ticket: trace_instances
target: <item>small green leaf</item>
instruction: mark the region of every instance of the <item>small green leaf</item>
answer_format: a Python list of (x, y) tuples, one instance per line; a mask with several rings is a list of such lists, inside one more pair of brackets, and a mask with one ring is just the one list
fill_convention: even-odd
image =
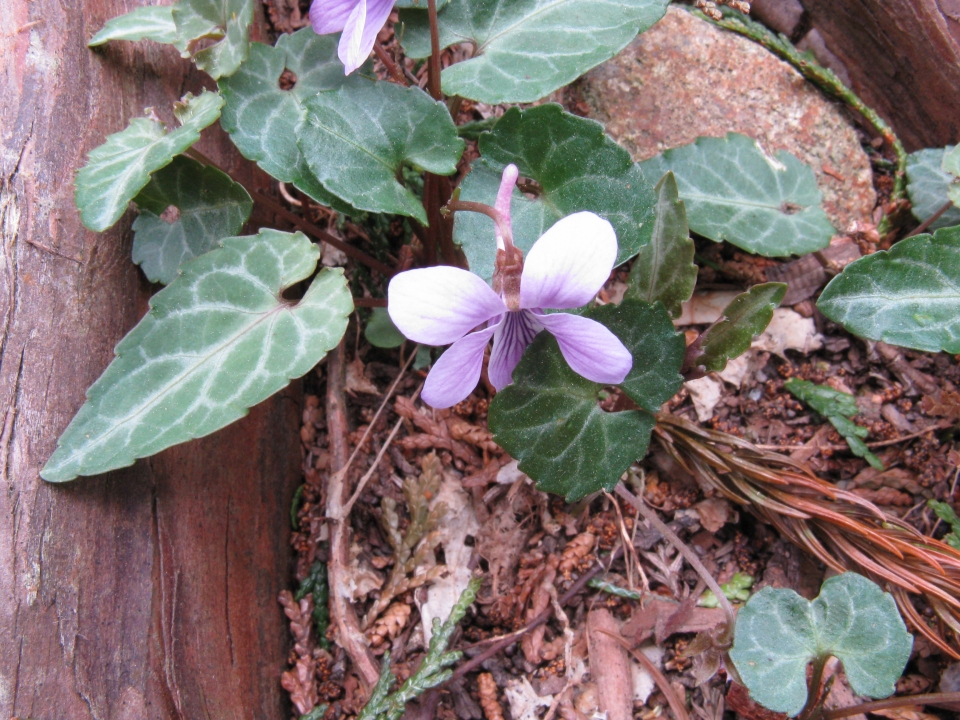
[(857, 425), (847, 418), (834, 415), (827, 418), (841, 436), (843, 436), (853, 454), (864, 459), (875, 469), (882, 471), (886, 468), (878, 457), (871, 452), (863, 440), (869, 433), (866, 429)]
[(696, 364), (703, 367), (710, 372), (718, 372), (724, 369), (728, 361), (744, 353), (750, 347), (753, 337), (763, 332), (773, 317), (773, 310), (779, 305), (786, 293), (787, 285), (782, 283), (766, 283), (753, 286), (750, 290), (735, 297), (723, 312), (722, 317), (702, 334), (699, 340), (701, 354), (696, 360)]
[[(728, 583), (722, 583), (720, 587), (725, 597), (732, 602), (742, 603), (748, 600), (750, 596), (750, 591), (754, 584), (754, 579), (751, 575), (739, 572), (736, 572)], [(719, 601), (712, 590), (706, 590), (698, 601), (698, 606), (709, 608), (714, 608), (719, 607)]]
[[(318, 202), (354, 216), (357, 211), (324, 189), (307, 166), (298, 146), (296, 131), (303, 118), (302, 101), (318, 93), (338, 88), (347, 81), (342, 64), (337, 56), (339, 35), (318, 35), (308, 26), (292, 34), (281, 35), (275, 47), (257, 43), (252, 44), (248, 58), (231, 77), (221, 79), (219, 85), (225, 101), (221, 123), (242, 154), (278, 180), (292, 184)], [(295, 83), (290, 90), (281, 89), (279, 82), (285, 68), (295, 75)]]
[(673, 318), (679, 317), (682, 311), (682, 303), (691, 298), (696, 284), (698, 269), (694, 262), (695, 248), (694, 243), (690, 237), (684, 204), (679, 199), (677, 185), (673, 173), (667, 173), (656, 186), (657, 202), (656, 216), (650, 242), (641, 248), (629, 275), (627, 297), (637, 297), (650, 303), (661, 301)]
[(784, 388), (825, 418), (834, 415), (846, 417), (852, 417), (860, 413), (854, 395), (836, 390), (828, 386), (816, 384), (796, 378), (790, 378), (784, 384)]
[(112, 18), (105, 23), (103, 28), (89, 41), (88, 46), (92, 47), (101, 45), (112, 40), (124, 40), (135, 41), (147, 39), (166, 44), (174, 44), (177, 40), (177, 29), (173, 19), (173, 6), (148, 6), (138, 8), (124, 15)]
[(150, 281), (168, 284), (174, 280), (181, 264), (217, 247), (220, 239), (238, 234), (251, 214), (253, 202), (244, 188), (218, 169), (179, 155), (168, 165), (156, 173), (134, 200), (141, 212), (134, 222), (133, 262), (139, 264)]
[[(441, 47), (468, 41), (475, 49), (470, 59), (448, 66), (442, 73), (443, 92), (493, 104), (534, 101), (575, 80), (585, 72), (615, 55), (640, 33), (652, 26), (664, 15), (670, 0), (451, 0), (439, 17)], [(401, 40), (410, 57), (427, 57), (430, 53), (429, 23), (425, 12), (407, 11), (400, 14), (405, 27)]]
[[(177, 28), (178, 36), (177, 45), (184, 57), (192, 55), (197, 66), (216, 79), (233, 74), (246, 58), (249, 50), (249, 28), (253, 20), (254, 0), (180, 0), (173, 8), (173, 18)], [(206, 39), (218, 40), (214, 44), (195, 53), (193, 51), (197, 42)]]
[(830, 319), (843, 325), (846, 330), (860, 337), (924, 351), (960, 353), (960, 227), (937, 230), (934, 236), (923, 234), (900, 241), (889, 250), (868, 255), (850, 264), (826, 286), (817, 303), (819, 309)]
[(374, 308), (364, 331), (364, 336), (371, 345), (381, 348), (392, 348), (400, 346), (406, 339), (393, 323), (386, 308)]
[[(953, 145), (945, 148), (925, 149), (909, 154), (907, 162), (907, 190), (910, 198), (912, 214), (922, 223), (932, 216), (950, 200), (949, 193), (954, 177), (943, 169), (945, 155), (955, 149)], [(960, 225), (960, 208), (952, 207), (930, 225), (930, 231)]]
[(954, 510), (948, 503), (930, 499), (927, 504), (934, 511), (938, 518), (946, 523), (951, 527), (951, 531), (943, 537), (943, 541), (951, 547), (960, 551), (960, 519)]
[[(541, 194), (534, 200), (527, 199), (519, 189), (514, 190), (511, 205), (514, 241), (525, 253), (547, 229), (564, 216), (580, 211), (591, 211), (608, 220), (615, 228), (619, 245), (618, 264), (626, 261), (648, 242), (654, 225), (655, 193), (627, 152), (606, 135), (599, 123), (567, 113), (557, 104), (547, 104), (522, 111), (514, 108), (507, 111), (491, 132), (481, 135), (479, 145), (483, 158), (472, 163), (472, 169), (461, 185), (461, 199), (492, 205), (495, 200), (502, 170), (507, 164), (516, 163), (522, 176), (537, 181)], [(464, 248), (471, 271), (490, 281), (492, 276), (495, 251), (493, 224), (488, 217), (475, 213), (461, 212), (455, 215), (454, 240)], [(589, 238), (584, 238), (584, 252), (589, 252)]]
[(294, 303), (283, 299), (281, 292), (313, 274), (320, 250), (303, 235), (264, 229), (258, 236), (225, 238), (220, 248), (183, 265), (179, 278), (151, 299), (151, 310), (117, 346), (115, 359), (87, 393), (87, 400), (61, 437), (57, 449), (40, 473), (48, 481), (61, 482), (126, 466), (173, 445), (214, 432), (246, 414), (250, 408), (311, 369), (342, 338), (353, 304), (341, 269), (324, 269), (313, 281), (301, 301)]
[(453, 175), (464, 148), (464, 141), (457, 136), (456, 128), (445, 105), (432, 99), (417, 87), (404, 87), (388, 82), (370, 82), (361, 78), (355, 78), (337, 90), (318, 94), (304, 102), (306, 117), (299, 130), (300, 147), (310, 169), (326, 189), (359, 209), (374, 212), (407, 215), (427, 224), (426, 213), (419, 199), (395, 179), (404, 163), (440, 175)]
[(874, 698), (890, 696), (910, 656), (913, 641), (899, 614), (893, 597), (867, 578), (850, 572), (825, 580), (818, 598), (810, 603), (792, 590), (767, 587), (755, 594), (738, 613), (734, 643), (730, 656), (753, 699), (769, 709), (794, 716), (802, 710), (807, 698), (806, 668), (809, 662), (835, 656), (843, 663), (844, 672), (855, 693)]
[(753, 139), (737, 133), (730, 133), (724, 138), (700, 137), (692, 144), (670, 150), (639, 164), (649, 179), (658, 179), (670, 170), (675, 173), (680, 195), (685, 204), (691, 230), (717, 242), (727, 241), (750, 252), (766, 256), (781, 256), (806, 254), (826, 247), (835, 231), (820, 205), (822, 197), (812, 170), (788, 152), (781, 151), (773, 158), (767, 155)]
[(112, 226), (123, 214), (129, 203), (149, 181), (151, 174), (169, 164), (175, 156), (185, 151), (199, 139), (201, 131), (218, 119), (223, 101), (218, 93), (205, 91), (195, 98), (188, 94), (177, 114), (181, 126), (168, 132), (162, 123), (148, 118), (135, 118), (124, 130), (107, 137), (105, 143), (89, 152), (87, 164), (77, 173), (75, 185), (75, 203), (80, 211), (83, 224), (91, 230), (102, 231)]
[(662, 305), (651, 306), (636, 299), (624, 301), (620, 306), (609, 305), (589, 310), (585, 315), (606, 325), (626, 345), (633, 357), (633, 369), (620, 387), (645, 410), (608, 413), (599, 408), (601, 387), (570, 370), (553, 336), (543, 331), (525, 353), (514, 373), (514, 383), (498, 393), (490, 408), (490, 427), (499, 443), (518, 460), (520, 469), (534, 479), (541, 490), (564, 495), (572, 502), (601, 489), (612, 489), (632, 463), (645, 455), (655, 418), (647, 410), (654, 412), (683, 385), (679, 372), (683, 359), (685, 344)]

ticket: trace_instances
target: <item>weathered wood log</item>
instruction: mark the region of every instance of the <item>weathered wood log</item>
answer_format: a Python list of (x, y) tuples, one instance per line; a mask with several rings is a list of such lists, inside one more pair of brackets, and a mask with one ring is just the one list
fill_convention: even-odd
[[(73, 201), (72, 177), (88, 151), (151, 105), (168, 121), (172, 100), (211, 83), (171, 49), (151, 43), (115, 43), (95, 52), (84, 45), (105, 20), (143, 3), (132, 0), (3, 0), (0, 4), (0, 138), (0, 235), (0, 420), (0, 717), (94, 719), (242, 718), (279, 719), (290, 713), (278, 680), (287, 653), (285, 622), (275, 596), (290, 583), (288, 512), (299, 469), (299, 399), (293, 392), (264, 403), (239, 423), (208, 438), (175, 448), (127, 469), (55, 487), (37, 476), (59, 435), (83, 401), (84, 392), (112, 359), (114, 345), (144, 313), (150, 290), (131, 261), (130, 216), (102, 236), (82, 229)], [(205, 131), (200, 149), (245, 182), (261, 183), (219, 130)]]
[(802, 0), (812, 25), (822, 34), (829, 49), (843, 61), (852, 79), (854, 90), (892, 124), (908, 150), (952, 144), (960, 139), (960, 0)]

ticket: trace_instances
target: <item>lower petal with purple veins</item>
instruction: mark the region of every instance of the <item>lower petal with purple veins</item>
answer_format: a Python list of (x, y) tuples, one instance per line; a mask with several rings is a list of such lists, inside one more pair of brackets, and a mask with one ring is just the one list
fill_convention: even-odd
[(631, 353), (611, 331), (600, 323), (585, 317), (565, 313), (545, 314), (537, 318), (544, 328), (556, 337), (561, 351), (571, 369), (587, 379), (598, 383), (614, 385), (621, 383), (630, 371), (633, 363)]
[(487, 344), (499, 325), (495, 325), (466, 335), (451, 345), (438, 360), (428, 374), (422, 393), (423, 401), (437, 409), (449, 408), (465, 399), (475, 388), (480, 378), (484, 352)]
[(495, 335), (488, 370), (490, 382), (498, 391), (512, 383), (512, 375), (526, 348), (543, 327), (534, 314), (525, 310), (507, 313)]

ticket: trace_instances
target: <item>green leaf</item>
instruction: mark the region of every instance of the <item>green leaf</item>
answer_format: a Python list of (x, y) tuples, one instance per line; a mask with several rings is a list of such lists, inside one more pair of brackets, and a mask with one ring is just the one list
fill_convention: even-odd
[[(198, 68), (205, 71), (215, 79), (230, 75), (236, 71), (246, 58), (249, 50), (249, 28), (253, 20), (254, 0), (180, 0), (173, 8), (173, 18), (177, 28), (178, 36), (177, 44), (183, 55), (188, 58), (192, 53)], [(201, 39), (216, 39), (216, 43), (193, 54), (194, 45)]]
[(326, 189), (359, 209), (374, 212), (408, 215), (427, 225), (427, 216), (419, 199), (395, 179), (404, 163), (440, 175), (449, 175), (455, 172), (464, 147), (445, 105), (432, 99), (417, 87), (404, 87), (388, 82), (372, 82), (357, 77), (335, 91), (321, 93), (305, 101), (306, 115), (298, 133), (301, 150), (310, 169)]
[(948, 503), (930, 499), (927, 504), (936, 514), (938, 518), (946, 523), (951, 527), (951, 531), (943, 537), (943, 541), (951, 547), (960, 551), (960, 518)]
[(701, 354), (695, 361), (698, 366), (702, 366), (709, 372), (718, 372), (724, 369), (728, 361), (744, 353), (750, 347), (753, 337), (763, 332), (773, 317), (773, 310), (779, 305), (786, 293), (787, 285), (782, 283), (766, 283), (753, 286), (750, 290), (735, 297), (723, 312), (722, 317), (705, 331), (697, 341), (700, 345)]
[(819, 309), (830, 319), (841, 324), (850, 332), (860, 337), (924, 351), (960, 353), (960, 228), (945, 228), (932, 235), (923, 234), (900, 241), (889, 250), (868, 255), (850, 264), (826, 286), (817, 303)]
[(611, 490), (631, 464), (645, 454), (655, 420), (652, 414), (682, 386), (679, 372), (685, 349), (684, 337), (676, 332), (664, 307), (632, 299), (617, 306), (609, 305), (589, 310), (585, 315), (606, 325), (626, 345), (633, 357), (633, 369), (621, 386), (626, 394), (646, 410), (607, 413), (600, 408), (599, 399), (603, 386), (583, 378), (568, 367), (553, 336), (543, 331), (526, 350), (514, 374), (514, 383), (498, 393), (490, 408), (489, 422), (496, 439), (519, 463), (520, 469), (534, 479), (541, 490), (564, 495), (572, 502), (601, 489)]
[[(722, 583), (720, 587), (725, 597), (732, 602), (742, 603), (748, 600), (750, 596), (750, 591), (754, 584), (754, 579), (751, 575), (744, 573), (736, 572), (728, 583)], [(697, 605), (702, 607), (713, 608), (719, 607), (719, 601), (712, 590), (706, 590), (698, 601)]]
[(59, 482), (120, 468), (176, 444), (214, 432), (246, 414), (250, 408), (311, 369), (342, 338), (353, 304), (341, 269), (323, 269), (298, 303), (283, 299), (281, 292), (313, 274), (320, 250), (303, 235), (264, 230), (257, 236), (226, 238), (218, 249), (183, 265), (179, 278), (151, 299), (151, 310), (116, 347), (116, 358), (87, 393), (87, 400), (61, 437), (57, 449), (40, 473), (45, 480)]
[[(428, 0), (397, 0), (394, 5), (395, 8), (400, 9), (411, 9), (428, 10)], [(450, 0), (436, 0), (436, 8), (439, 10), (446, 6)]]
[(679, 317), (682, 311), (682, 304), (692, 296), (696, 284), (698, 269), (694, 262), (695, 246), (690, 237), (684, 204), (679, 199), (677, 185), (673, 173), (667, 173), (656, 186), (657, 202), (656, 216), (650, 242), (641, 248), (629, 275), (627, 297), (637, 297), (650, 303), (661, 301), (673, 318)]
[(867, 430), (857, 425), (847, 418), (834, 415), (827, 418), (841, 436), (843, 436), (853, 454), (864, 459), (875, 469), (882, 471), (886, 468), (878, 457), (871, 452), (863, 440), (869, 434)]
[(200, 131), (214, 122), (218, 118), (223, 99), (216, 93), (205, 91), (195, 99), (188, 94), (176, 115), (181, 123), (180, 127), (168, 132), (162, 123), (149, 118), (135, 118), (124, 130), (107, 137), (105, 143), (89, 152), (87, 164), (77, 173), (75, 185), (75, 203), (80, 211), (83, 224), (93, 231), (103, 231), (110, 227), (123, 215), (129, 203), (149, 181), (151, 174), (169, 164), (175, 156), (185, 151), (199, 139)]
[[(511, 207), (515, 244), (526, 253), (543, 232), (564, 216), (580, 211), (591, 211), (610, 221), (617, 233), (619, 248), (617, 263), (623, 263), (649, 241), (653, 227), (656, 198), (653, 190), (627, 152), (606, 135), (599, 123), (567, 113), (557, 104), (547, 104), (522, 111), (514, 108), (507, 111), (491, 132), (481, 135), (479, 145), (483, 158), (472, 163), (472, 169), (461, 185), (461, 199), (494, 205), (502, 170), (507, 164), (516, 163), (522, 176), (537, 181), (541, 190), (539, 197), (530, 201), (516, 188), (513, 193)], [(484, 215), (461, 211), (455, 215), (454, 240), (464, 248), (471, 271), (490, 281), (492, 276), (495, 253), (493, 222)], [(589, 239), (585, 239), (585, 252), (589, 252)]]
[[(452, 0), (439, 15), (440, 43), (442, 47), (468, 41), (476, 50), (471, 58), (448, 67), (442, 71), (443, 92), (493, 104), (534, 101), (575, 80), (585, 72), (615, 55), (640, 33), (652, 26), (664, 15), (670, 0)], [(425, 12), (401, 12), (401, 20), (405, 25), (402, 41), (410, 57), (427, 57), (430, 53), (429, 23)]]
[(950, 200), (955, 206), (960, 204), (960, 149), (956, 146), (950, 151), (945, 150), (942, 162), (942, 170), (951, 176), (951, 181), (948, 187), (948, 196)]
[[(257, 42), (251, 45), (249, 57), (231, 77), (220, 79), (219, 85), (225, 101), (221, 123), (244, 157), (256, 162), (264, 171), (280, 181), (292, 184), (318, 202), (354, 216), (357, 211), (324, 189), (307, 166), (297, 143), (297, 129), (303, 118), (302, 101), (318, 93), (338, 88), (347, 81), (342, 64), (337, 56), (339, 35), (318, 35), (308, 26), (292, 34), (282, 34), (274, 48)], [(294, 86), (288, 90), (281, 89), (279, 82), (285, 68), (297, 77)]]
[(893, 597), (867, 578), (850, 572), (825, 580), (818, 598), (810, 603), (792, 590), (767, 587), (755, 594), (738, 613), (734, 643), (730, 656), (753, 699), (771, 710), (797, 715), (807, 700), (806, 668), (809, 662), (835, 656), (841, 661), (847, 678), (856, 694), (879, 698), (890, 696), (910, 656), (913, 641), (899, 614)]
[(92, 47), (101, 45), (113, 40), (126, 40), (135, 41), (147, 39), (166, 44), (174, 44), (177, 39), (177, 29), (173, 19), (173, 6), (148, 6), (138, 8), (124, 15), (112, 18), (106, 22), (101, 30), (89, 41), (88, 46)]
[(371, 345), (381, 348), (392, 348), (400, 346), (406, 339), (393, 323), (386, 308), (374, 308), (364, 331), (364, 336)]
[(154, 174), (150, 182), (134, 199), (141, 212), (134, 222), (133, 262), (139, 264), (150, 281), (168, 284), (175, 279), (180, 265), (217, 247), (220, 239), (238, 234), (251, 214), (253, 202), (244, 188), (218, 169), (179, 155), (167, 166)]
[[(907, 162), (907, 191), (910, 197), (912, 214), (922, 223), (933, 215), (951, 199), (948, 194), (954, 177), (943, 169), (944, 156), (956, 146), (948, 146), (945, 148), (925, 149), (909, 154)], [(960, 208), (952, 207), (930, 225), (930, 231), (960, 225)]]
[(836, 390), (828, 386), (816, 384), (796, 378), (790, 378), (784, 384), (784, 388), (825, 418), (834, 415), (846, 417), (852, 417), (860, 413), (854, 395)]
[(681, 199), (685, 203), (691, 230), (715, 241), (727, 241), (750, 252), (766, 256), (781, 256), (806, 254), (826, 247), (835, 231), (820, 205), (822, 197), (812, 170), (787, 151), (779, 151), (775, 159), (765, 154), (755, 140), (737, 133), (730, 133), (724, 138), (700, 137), (692, 144), (670, 150), (639, 164), (649, 179), (658, 179), (670, 170), (675, 173)]

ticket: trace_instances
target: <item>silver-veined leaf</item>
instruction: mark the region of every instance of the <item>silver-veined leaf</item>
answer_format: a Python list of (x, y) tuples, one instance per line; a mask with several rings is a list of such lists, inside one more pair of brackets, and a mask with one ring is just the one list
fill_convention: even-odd
[(124, 40), (135, 41), (146, 39), (165, 44), (174, 44), (177, 40), (177, 28), (172, 16), (173, 6), (148, 6), (137, 8), (129, 13), (108, 20), (100, 31), (89, 41), (88, 46), (92, 47), (104, 44), (112, 40)]
[[(953, 150), (953, 145), (945, 148), (925, 149), (909, 154), (907, 164), (907, 190), (911, 203), (911, 211), (918, 221), (923, 222), (930, 218), (948, 202), (950, 188), (954, 178), (942, 168), (945, 154)], [(941, 228), (960, 225), (960, 207), (951, 207), (929, 226), (929, 230), (934, 231)]]
[[(177, 45), (185, 57), (192, 55), (198, 67), (217, 79), (234, 73), (246, 58), (249, 48), (249, 28), (253, 20), (254, 0), (179, 0), (172, 11), (178, 34)], [(206, 39), (217, 40), (214, 44), (194, 52), (197, 42)]]

